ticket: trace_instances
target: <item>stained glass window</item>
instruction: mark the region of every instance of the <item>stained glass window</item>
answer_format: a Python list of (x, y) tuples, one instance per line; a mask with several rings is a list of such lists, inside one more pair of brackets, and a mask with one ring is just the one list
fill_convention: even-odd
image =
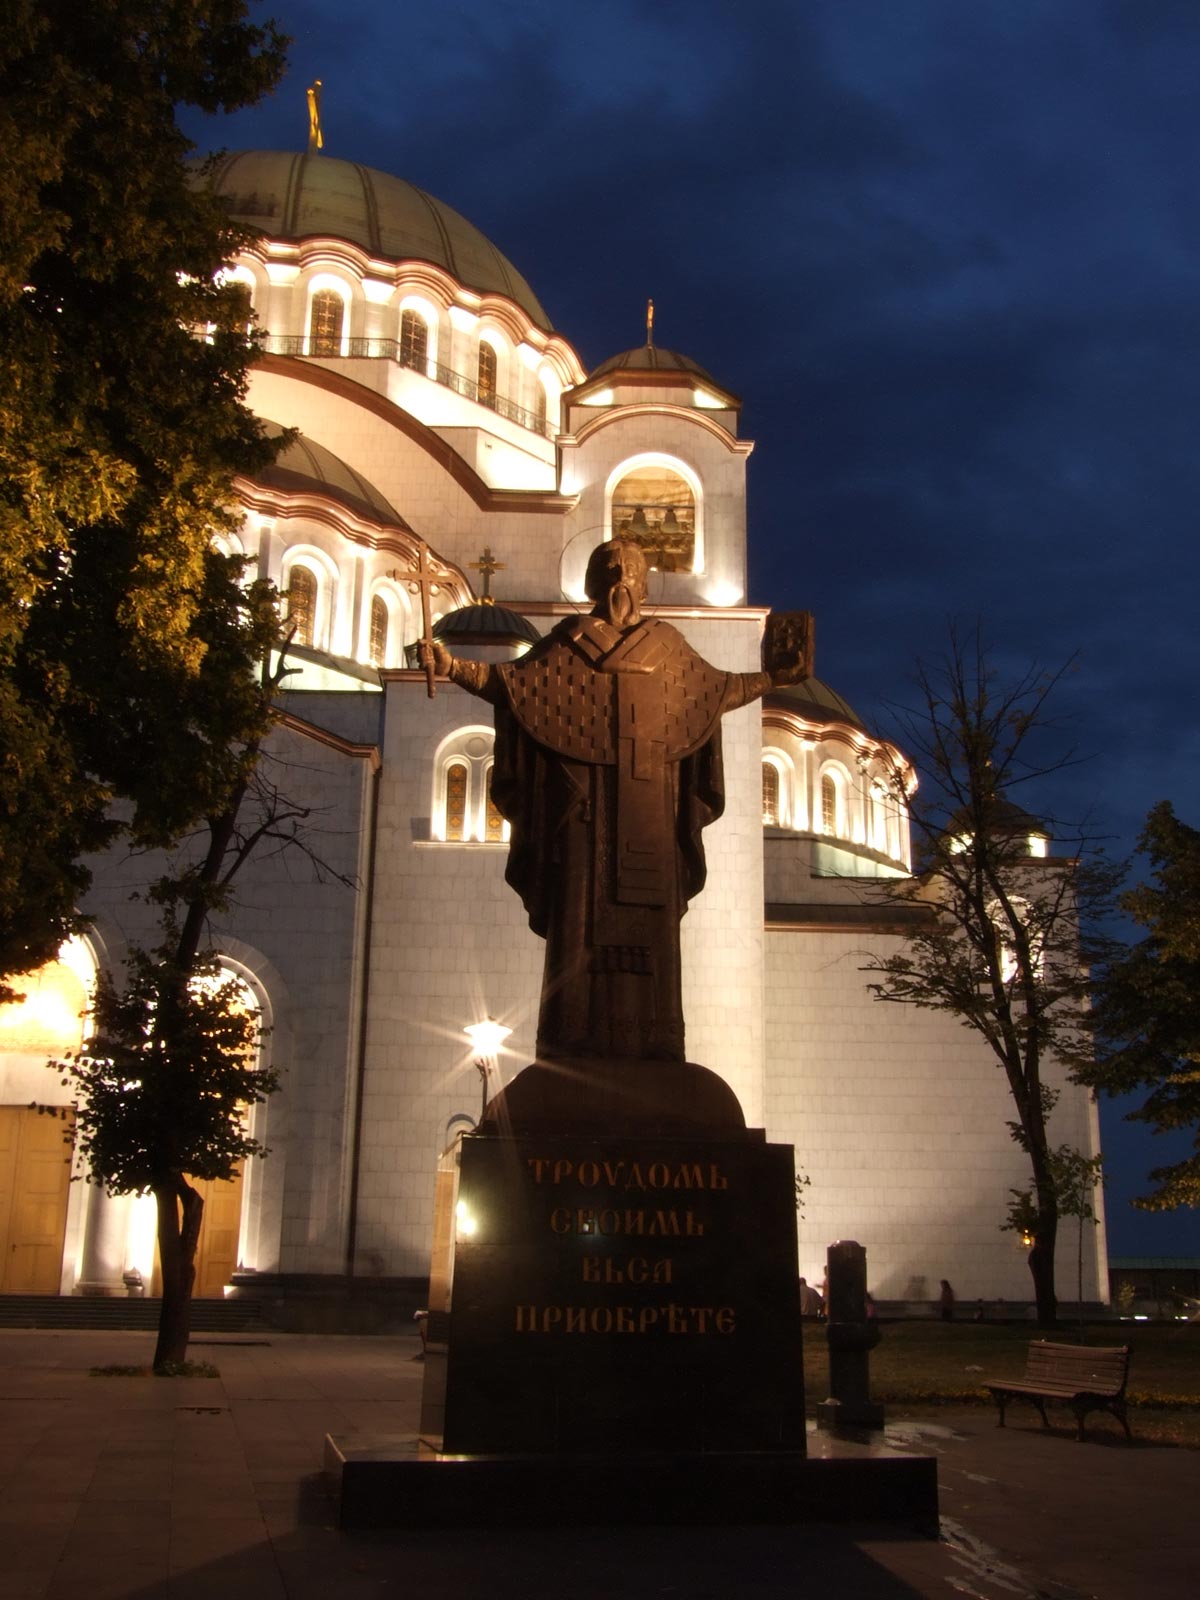
[(496, 401), (497, 385), (497, 358), (495, 350), (489, 344), (481, 343), (479, 347), (477, 391), (479, 402), (494, 409)]
[(312, 647), (314, 643), (318, 585), (316, 577), (306, 566), (292, 566), (287, 593), (287, 622), (289, 627), (294, 628), (293, 642), (302, 645)]
[(402, 366), (426, 373), (428, 361), (428, 327), (423, 318), (416, 312), (410, 309), (402, 312), (400, 320), (400, 352), (399, 359)]
[(446, 774), (446, 808), (445, 837), (447, 841), (462, 841), (466, 836), (466, 816), (468, 781), (468, 767), (460, 762), (456, 762), (448, 767)]
[(377, 595), (372, 598), (370, 610), (370, 627), (369, 640), (370, 662), (377, 667), (381, 667), (387, 664), (388, 637), (390, 619), (387, 604), (381, 596)]
[(780, 790), (780, 776), (777, 767), (771, 762), (765, 760), (762, 764), (762, 805), (764, 826), (780, 826), (779, 794)]
[(341, 352), (342, 329), (344, 308), (342, 298), (334, 290), (319, 290), (313, 295), (310, 310), (309, 339), (309, 354), (316, 356), (338, 356)]

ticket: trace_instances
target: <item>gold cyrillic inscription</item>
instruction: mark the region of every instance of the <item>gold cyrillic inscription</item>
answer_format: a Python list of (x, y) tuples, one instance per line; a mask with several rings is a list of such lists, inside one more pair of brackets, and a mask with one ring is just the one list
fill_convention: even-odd
[(654, 1211), (557, 1207), (549, 1215), (549, 1226), (554, 1233), (561, 1235), (596, 1235), (607, 1237), (626, 1235), (653, 1237), (703, 1237), (706, 1225), (689, 1210), (681, 1212), (671, 1209)]
[(633, 1285), (672, 1283), (672, 1262), (668, 1257), (653, 1261), (640, 1257), (631, 1257), (619, 1262), (609, 1257), (584, 1256), (581, 1262), (582, 1281), (591, 1284), (619, 1285), (627, 1282)]
[(637, 1334), (661, 1333), (686, 1336), (731, 1335), (736, 1331), (736, 1315), (734, 1307), (689, 1306), (669, 1303), (661, 1306), (636, 1307), (627, 1305), (586, 1307), (527, 1304), (515, 1306), (515, 1332), (550, 1335), (560, 1333)]
[(572, 1182), (583, 1188), (606, 1187), (619, 1190), (699, 1190), (722, 1191), (729, 1188), (728, 1177), (715, 1162), (674, 1163), (662, 1161), (648, 1163), (589, 1159), (577, 1162), (567, 1158), (551, 1159), (529, 1155), (527, 1165), (535, 1183), (556, 1186)]

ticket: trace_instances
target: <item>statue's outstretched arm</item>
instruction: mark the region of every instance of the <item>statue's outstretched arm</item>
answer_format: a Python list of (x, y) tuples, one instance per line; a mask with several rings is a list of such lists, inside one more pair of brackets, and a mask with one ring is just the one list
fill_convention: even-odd
[(728, 684), (724, 706), (724, 711), (732, 711), (760, 698), (773, 687), (771, 675), (764, 671), (749, 673), (732, 673), (728, 675)]
[(423, 640), (419, 646), (419, 659), (424, 668), (431, 654), (436, 675), (446, 678), (473, 694), (495, 703), (503, 696), (498, 673), (493, 664), (454, 657), (444, 645), (435, 640), (431, 649)]

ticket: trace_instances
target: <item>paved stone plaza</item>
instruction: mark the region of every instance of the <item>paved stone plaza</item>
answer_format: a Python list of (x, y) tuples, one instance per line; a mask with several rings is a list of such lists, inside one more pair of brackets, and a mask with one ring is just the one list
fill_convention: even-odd
[(528, 1533), (340, 1533), (318, 1474), (324, 1433), (415, 1429), (422, 1369), (416, 1339), (270, 1335), (198, 1339), (191, 1354), (219, 1365), (218, 1381), (90, 1377), (92, 1365), (148, 1363), (153, 1341), (146, 1333), (0, 1330), (0, 1599), (173, 1600), (399, 1600), (400, 1596), (467, 1600), (552, 1595), (574, 1600), (627, 1596), (771, 1600), (818, 1592), (844, 1600), (965, 1595), (981, 1600), (1193, 1600), (1200, 1563), (1200, 1453), (1123, 1442), (1116, 1424), (1094, 1419), (1087, 1444), (1075, 1444), (1068, 1427), (1044, 1437), (1032, 1413), (999, 1432), (989, 1410), (949, 1411), (935, 1424), (890, 1423), (892, 1441), (938, 1455), (944, 1539), (935, 1543), (862, 1528), (578, 1529)]

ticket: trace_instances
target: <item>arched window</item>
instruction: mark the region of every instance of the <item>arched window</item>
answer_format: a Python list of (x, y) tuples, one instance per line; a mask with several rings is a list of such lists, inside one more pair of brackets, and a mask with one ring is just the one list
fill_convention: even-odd
[(875, 777), (870, 783), (869, 796), (870, 832), (868, 842), (877, 850), (895, 860), (905, 860), (903, 811), (902, 802), (889, 783)]
[(445, 840), (452, 842), (461, 842), (466, 836), (466, 825), (468, 797), (468, 765), (462, 761), (454, 761), (446, 768), (445, 783)]
[(691, 487), (681, 475), (664, 465), (644, 465), (626, 474), (613, 488), (611, 527), (613, 536), (632, 538), (642, 546), (652, 567), (664, 572), (689, 572), (694, 570), (696, 518), (695, 497)]
[(450, 735), (439, 748), (435, 763), (431, 830), (433, 838), (454, 843), (504, 843), (509, 839), (510, 829), (491, 798), (493, 764), (494, 732), (490, 727), (470, 726)]
[(410, 308), (401, 312), (400, 325), (400, 345), (399, 360), (401, 365), (428, 375), (428, 354), (429, 332), (427, 323), (419, 313)]
[(544, 435), (548, 435), (548, 398), (545, 387), (538, 381), (535, 387), (535, 417), (537, 429)]
[(1039, 923), (1034, 907), (1021, 897), (1010, 896), (1011, 920), (998, 900), (992, 904), (990, 914), (999, 947), (1002, 981), (1011, 988), (1022, 976), (1024, 946), (1028, 952), (1028, 960), (1033, 979), (1041, 980), (1045, 965), (1045, 929)]
[(844, 831), (844, 808), (841, 790), (836, 778), (832, 773), (826, 772), (821, 776), (820, 789), (822, 832), (831, 836), (840, 836)]
[(387, 665), (390, 615), (386, 601), (378, 594), (371, 599), (369, 637), (369, 653), (371, 664), (377, 668)]
[(477, 376), (477, 396), (480, 403), (493, 409), (496, 407), (498, 366), (496, 352), (491, 345), (481, 341), (479, 346)]
[(318, 582), (316, 576), (308, 567), (297, 564), (291, 567), (287, 592), (287, 609), (286, 620), (289, 627), (294, 629), (293, 636), (294, 643), (309, 647), (314, 646), (318, 593)]
[(781, 821), (780, 802), (780, 772), (773, 762), (764, 760), (762, 764), (762, 809), (764, 826), (780, 826)]
[(344, 303), (341, 296), (333, 289), (321, 289), (313, 294), (310, 306), (309, 331), (309, 355), (330, 357), (341, 355)]
[(245, 556), (241, 541), (236, 534), (213, 534), (210, 539), (211, 548), (221, 556), (228, 558)]

